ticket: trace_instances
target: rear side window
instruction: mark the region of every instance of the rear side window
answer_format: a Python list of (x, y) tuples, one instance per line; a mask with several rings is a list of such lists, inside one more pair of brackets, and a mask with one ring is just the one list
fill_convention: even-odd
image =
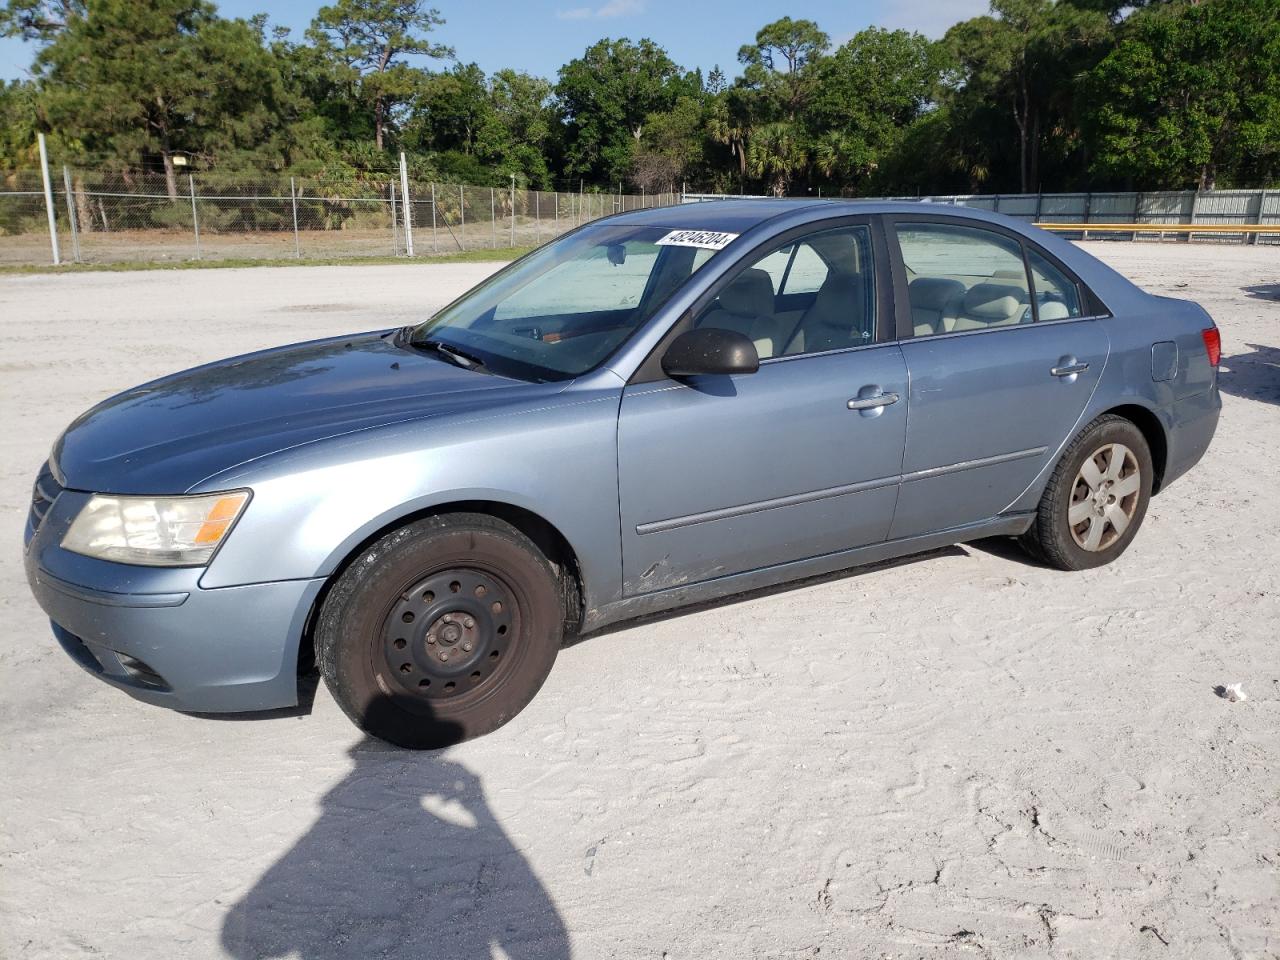
[(904, 223), (895, 227), (907, 275), (914, 336), (924, 336), (995, 328), (1033, 322), (1030, 288), (1020, 243), (1008, 237), (985, 229), (946, 224)]
[(1039, 321), (1046, 321), (1084, 316), (1078, 285), (1036, 251), (1028, 248), (1028, 258), (1035, 290)]

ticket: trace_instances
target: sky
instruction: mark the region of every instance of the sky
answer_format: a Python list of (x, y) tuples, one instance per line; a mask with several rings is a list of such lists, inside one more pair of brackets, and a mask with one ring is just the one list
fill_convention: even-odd
[[(938, 39), (952, 23), (987, 12), (987, 0), (792, 0), (785, 2), (757, 0), (468, 0), (430, 0), (446, 21), (432, 37), (453, 47), (462, 63), (476, 62), (488, 73), (507, 66), (553, 79), (560, 66), (603, 37), (650, 38), (666, 49), (679, 65), (709, 70), (718, 63), (730, 77), (737, 75), (737, 48), (753, 40), (756, 29), (784, 15), (815, 20), (837, 45), (869, 25), (910, 29)], [(223, 0), (216, 4), (223, 16), (244, 17), (269, 9), (272, 23), (290, 27), (298, 41), (321, 3), (315, 0)], [(26, 77), (35, 47), (12, 38), (0, 40), (0, 79)]]

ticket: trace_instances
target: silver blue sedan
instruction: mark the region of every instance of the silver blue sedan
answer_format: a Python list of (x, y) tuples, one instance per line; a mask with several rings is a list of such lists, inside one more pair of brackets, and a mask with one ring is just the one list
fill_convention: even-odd
[(624, 214), (587, 225), (514, 263), (420, 325), (286, 346), (191, 369), (117, 395), (85, 413), (59, 438), (37, 480), (25, 538), (27, 576), (61, 646), (85, 669), (137, 698), (186, 711), (251, 711), (297, 704), (299, 677), (315, 662), (341, 708), (366, 731), (406, 747), (437, 747), (496, 729), (528, 704), (548, 674), (564, 637), (635, 616), (977, 538), (1016, 536), (1039, 561), (1070, 571), (1117, 559), (1139, 531), (1149, 500), (1203, 456), (1219, 419), (1217, 327), (1197, 304), (1148, 295), (1077, 247), (1025, 224), (988, 214), (932, 205), (757, 200), (706, 203)]

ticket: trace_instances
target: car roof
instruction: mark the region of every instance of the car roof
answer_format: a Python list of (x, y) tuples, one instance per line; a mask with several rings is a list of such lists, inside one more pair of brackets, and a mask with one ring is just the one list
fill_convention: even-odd
[(630, 224), (740, 233), (781, 215), (805, 211), (815, 220), (839, 216), (893, 213), (944, 214), (984, 221), (1008, 222), (1006, 218), (973, 208), (946, 204), (906, 201), (822, 199), (726, 198), (684, 203), (623, 213), (608, 219), (609, 224)]

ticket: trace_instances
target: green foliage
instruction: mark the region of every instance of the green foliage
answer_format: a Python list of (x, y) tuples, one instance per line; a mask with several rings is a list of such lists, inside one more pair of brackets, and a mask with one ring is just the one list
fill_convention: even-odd
[(307, 32), (320, 53), (339, 65), (339, 72), (351, 97), (372, 109), (375, 145), (379, 150), (383, 148), (385, 131), (397, 108), (411, 97), (416, 86), (417, 74), (403, 59), (407, 54), (439, 59), (453, 56), (452, 48), (430, 42), (425, 35), (444, 22), (437, 10), (424, 8), (420, 0), (339, 0), (335, 4), (321, 8)]
[[(161, 171), (170, 197), (182, 192), (180, 158), (209, 182), (215, 173), (267, 172), (324, 181), (333, 196), (303, 198), (309, 214), (339, 228), (360, 214), (338, 198), (382, 195), (404, 149), (415, 181), (444, 180), (490, 186), (615, 188), (620, 181), (654, 192), (691, 188), (786, 195), (1173, 187), (1273, 183), (1280, 177), (1280, 6), (1268, 0), (994, 0), (989, 14), (954, 25), (939, 43), (905, 31), (865, 29), (835, 49), (817, 22), (786, 17), (764, 25), (739, 51), (740, 76), (682, 68), (653, 40), (601, 39), (561, 68), (555, 82), (506, 68), (488, 75), (475, 63), (428, 64), (454, 55), (432, 38), (443, 17), (417, 0), (332, 0), (297, 41), (262, 15), (246, 20), (223, 18), (209, 0), (0, 0), (0, 35), (27, 38), (36, 48), (31, 80), (0, 85), (0, 168), (26, 170), (36, 165), (35, 133), (45, 131), (57, 162), (106, 171), (125, 185)], [(250, 209), (223, 203), (211, 208), (209, 223), (270, 228)], [(181, 218), (177, 205), (161, 203), (155, 217)]]
[(1246, 184), (1273, 182), (1280, 176), (1280, 10), (1274, 0), (1214, 0), (1205, 4), (1151, 7), (1136, 14), (1122, 26), (1118, 45), (1085, 79), (1091, 105), (1086, 121), (1096, 144), (1092, 168), (1099, 176), (1156, 187), (1213, 189), (1219, 179)]
[(583, 56), (561, 67), (555, 92), (564, 115), (564, 173), (570, 178), (580, 177), (596, 182), (616, 182), (626, 178), (631, 169), (633, 150), (643, 134), (646, 119), (652, 114), (669, 110), (681, 93), (691, 93), (693, 84), (662, 49), (648, 39), (638, 41), (603, 39), (589, 48)]

